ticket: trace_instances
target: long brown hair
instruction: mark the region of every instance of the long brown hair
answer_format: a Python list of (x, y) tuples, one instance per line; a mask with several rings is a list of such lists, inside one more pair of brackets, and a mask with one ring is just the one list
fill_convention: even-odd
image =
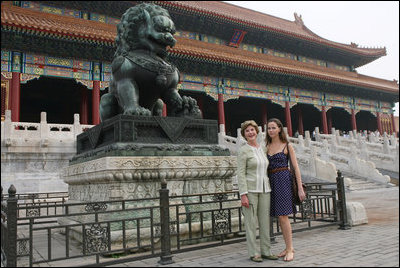
[(280, 141), (284, 143), (288, 143), (288, 140), (286, 134), (283, 129), (283, 125), (279, 119), (275, 118), (270, 118), (267, 123), (266, 138), (265, 140), (267, 145), (271, 143), (272, 142), (272, 138), (269, 136), (268, 131), (268, 124), (272, 122), (276, 123), (278, 127), (280, 130), (279, 135)]

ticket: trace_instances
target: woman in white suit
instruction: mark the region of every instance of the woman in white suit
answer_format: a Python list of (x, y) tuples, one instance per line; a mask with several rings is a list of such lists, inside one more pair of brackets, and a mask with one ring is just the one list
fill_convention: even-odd
[[(278, 260), (277, 256), (271, 254), (270, 237), (270, 194), (271, 190), (267, 173), (268, 161), (265, 151), (265, 147), (260, 146), (257, 142), (257, 136), (259, 131), (257, 123), (251, 119), (242, 123), (241, 128), (241, 134), (246, 139), (247, 143), (241, 147), (238, 153), (237, 165), (238, 167), (237, 174), (239, 191), (241, 198), (242, 209), (244, 217), (248, 254), (251, 260), (257, 262), (262, 262), (263, 259)], [(256, 236), (257, 222), (259, 226), (260, 244), (260, 250), (256, 245)]]

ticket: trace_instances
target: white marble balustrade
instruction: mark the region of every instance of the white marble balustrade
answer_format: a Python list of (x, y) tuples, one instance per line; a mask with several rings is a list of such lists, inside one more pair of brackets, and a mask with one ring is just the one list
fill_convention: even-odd
[[(389, 136), (385, 133), (382, 137), (377, 133), (372, 133), (366, 136), (366, 132), (362, 133), (351, 132), (347, 137), (340, 136), (338, 131), (332, 129), (332, 134), (319, 134), (319, 129), (315, 128), (315, 141), (312, 140), (309, 131), (305, 131), (305, 137), (299, 135), (298, 139), (290, 136), (289, 140), (293, 145), (295, 150), (302, 174), (307, 175), (328, 181), (335, 181), (337, 170), (351, 174), (381, 183), (387, 183), (391, 180), (387, 175), (383, 175), (376, 169), (379, 168), (395, 172), (399, 172), (399, 139), (393, 135)], [(223, 132), (219, 132), (219, 141), (220, 145), (224, 145), (235, 155), (240, 147), (245, 141), (238, 128), (237, 138), (228, 136)], [(264, 144), (265, 132), (259, 132), (259, 142)]]

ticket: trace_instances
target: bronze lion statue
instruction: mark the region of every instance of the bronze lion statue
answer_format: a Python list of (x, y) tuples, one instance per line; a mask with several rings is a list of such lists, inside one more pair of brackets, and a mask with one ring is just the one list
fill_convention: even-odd
[(181, 97), (176, 89), (179, 81), (179, 71), (175, 66), (166, 61), (167, 51), (168, 46), (173, 47), (176, 42), (173, 36), (175, 32), (175, 26), (167, 10), (150, 3), (143, 3), (128, 9), (123, 15), (117, 27), (116, 50), (112, 64), (112, 74), (109, 92), (103, 95), (100, 102), (100, 116), (102, 121), (119, 114), (134, 115), (162, 115), (163, 101), (167, 106), (168, 116), (188, 116), (201, 119), (201, 113), (194, 99), (186, 96)]

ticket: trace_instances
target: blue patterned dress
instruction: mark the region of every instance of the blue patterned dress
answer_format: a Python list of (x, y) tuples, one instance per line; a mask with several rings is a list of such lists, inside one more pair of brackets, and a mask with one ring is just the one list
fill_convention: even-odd
[[(291, 174), (289, 170), (283, 170), (275, 173), (269, 174), (270, 185), (272, 190), (271, 193), (271, 201), (270, 216), (279, 216), (292, 214), (296, 212), (293, 204), (292, 185), (292, 181)], [(285, 147), (282, 152), (277, 153), (273, 155), (266, 155), (269, 161), (269, 165), (268, 169), (271, 170), (284, 167), (288, 167), (288, 156), (284, 153)]]

